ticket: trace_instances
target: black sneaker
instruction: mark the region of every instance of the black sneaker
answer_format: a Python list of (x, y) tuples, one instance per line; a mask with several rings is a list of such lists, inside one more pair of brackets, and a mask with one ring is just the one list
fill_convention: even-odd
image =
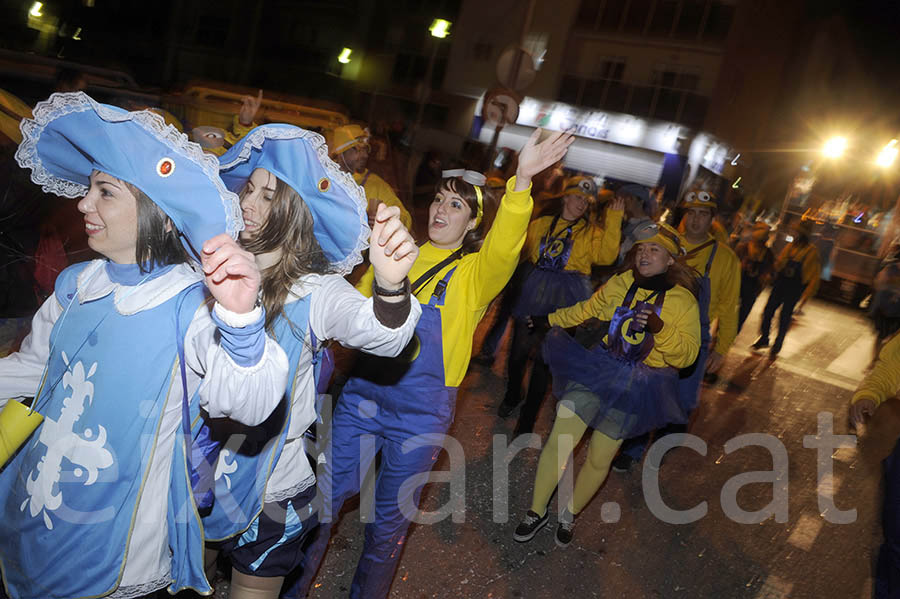
[(776, 340), (775, 344), (773, 345), (769, 351), (769, 355), (770, 359), (775, 359), (781, 350), (782, 348), (782, 342)]
[(625, 453), (619, 453), (613, 460), (611, 464), (611, 469), (616, 472), (621, 473), (629, 473), (637, 462), (633, 457)]
[(529, 510), (524, 517), (515, 530), (514, 535), (514, 540), (518, 542), (527, 542), (531, 540), (539, 530), (547, 524), (549, 517), (549, 510), (542, 516), (530, 510)]
[(769, 346), (769, 341), (768, 337), (760, 335), (757, 339), (750, 347), (757, 350), (765, 348)]
[(557, 546), (564, 548), (570, 544), (573, 538), (574, 528), (574, 518), (570, 515), (567, 516), (572, 520), (568, 521), (564, 519), (560, 520), (556, 531), (555, 540)]

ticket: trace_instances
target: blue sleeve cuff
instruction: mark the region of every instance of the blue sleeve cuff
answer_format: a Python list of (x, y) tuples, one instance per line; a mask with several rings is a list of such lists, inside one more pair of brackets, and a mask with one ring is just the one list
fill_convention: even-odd
[(240, 327), (229, 326), (215, 310), (211, 310), (211, 316), (218, 328), (221, 345), (226, 352), (237, 365), (243, 367), (250, 367), (255, 365), (263, 358), (267, 336), (264, 329), (265, 317), (265, 311), (261, 309), (259, 318), (246, 326)]

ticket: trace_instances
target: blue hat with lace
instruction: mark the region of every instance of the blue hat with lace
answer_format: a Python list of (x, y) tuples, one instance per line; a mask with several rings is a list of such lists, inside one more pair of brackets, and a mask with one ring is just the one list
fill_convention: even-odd
[(346, 273), (362, 260), (361, 252), (367, 248), (371, 232), (367, 223), (367, 201), (363, 189), (355, 183), (351, 175), (343, 171), (329, 157), (325, 140), (321, 135), (292, 125), (282, 124), (269, 124), (256, 127), (220, 157), (220, 174), (228, 189), (237, 192), (246, 184), (256, 168), (265, 169), (296, 191), (307, 205), (313, 217), (316, 240), (337, 272)]
[(200, 259), (198, 253), (206, 240), (224, 232), (235, 238), (243, 227), (238, 197), (227, 189), (219, 177), (217, 160), (155, 113), (147, 110), (132, 112), (97, 102), (82, 92), (53, 94), (48, 100), (38, 103), (33, 110), (33, 119), (24, 119), (20, 126), (24, 138), (14, 156), (21, 167), (31, 169), (31, 179), (47, 192), (72, 199), (87, 194), (92, 171), (101, 171), (137, 187), (165, 212), (182, 236), (182, 241), (189, 253)]

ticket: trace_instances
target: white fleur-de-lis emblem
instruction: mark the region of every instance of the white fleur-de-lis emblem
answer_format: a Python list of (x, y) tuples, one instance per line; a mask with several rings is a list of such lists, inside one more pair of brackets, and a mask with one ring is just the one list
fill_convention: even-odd
[(235, 454), (230, 449), (224, 448), (220, 451), (215, 473), (215, 479), (217, 482), (220, 478), (224, 477), (226, 488), (230, 490), (231, 488), (231, 481), (228, 475), (234, 472), (239, 468), (234, 457)]
[(110, 467), (114, 460), (111, 452), (105, 448), (107, 435), (105, 428), (98, 424), (96, 432), (87, 428), (82, 436), (74, 432), (74, 426), (84, 412), (85, 402), (91, 404), (95, 387), (89, 379), (96, 373), (97, 363), (92, 364), (87, 374), (81, 361), (71, 366), (64, 351), (62, 357), (68, 369), (63, 376), (62, 383), (65, 388), (71, 389), (71, 394), (63, 400), (63, 408), (58, 420), (44, 419), (38, 442), (46, 446), (48, 450), (26, 481), (26, 490), (29, 496), (20, 507), (23, 512), (28, 506), (31, 517), (42, 516), (46, 527), (52, 530), (53, 524), (49, 513), (62, 506), (62, 492), (59, 488), (63, 457), (75, 465), (73, 473), (76, 478), (83, 479), (82, 484), (86, 486), (96, 483), (100, 470)]

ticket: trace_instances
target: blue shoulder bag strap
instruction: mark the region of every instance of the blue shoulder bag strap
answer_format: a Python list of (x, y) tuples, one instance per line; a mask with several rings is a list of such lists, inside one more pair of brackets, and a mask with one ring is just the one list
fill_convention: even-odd
[(215, 469), (220, 450), (220, 443), (212, 438), (209, 426), (204, 422), (200, 428), (196, 438), (192, 437), (184, 345), (186, 330), (181, 332), (181, 309), (184, 302), (195, 290), (202, 290), (203, 282), (196, 282), (179, 295), (176, 304), (176, 335), (183, 396), (182, 401), (182, 431), (186, 442), (190, 438), (190, 447), (186, 449), (192, 492), (197, 508), (202, 511), (211, 509), (214, 502), (215, 476)]

